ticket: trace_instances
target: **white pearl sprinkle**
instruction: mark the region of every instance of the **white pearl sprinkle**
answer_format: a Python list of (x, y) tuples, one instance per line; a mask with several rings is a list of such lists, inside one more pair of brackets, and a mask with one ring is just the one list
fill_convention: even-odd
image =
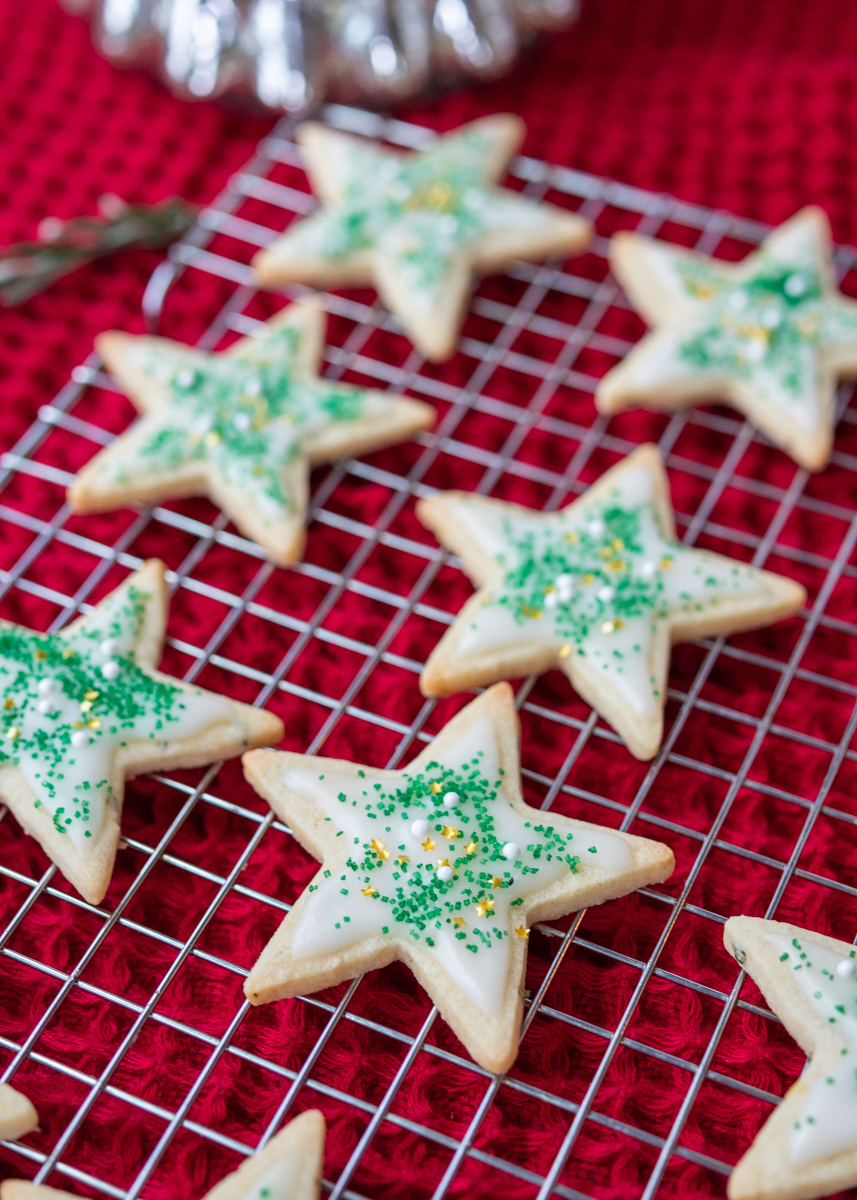
[(212, 417), (207, 414), (203, 414), (194, 420), (193, 425), (195, 432), (201, 435), (205, 434), (210, 431), (213, 423)]
[(71, 736), (71, 744), (76, 749), (81, 749), (87, 747), (89, 744), (89, 737), (87, 733), (82, 730), (77, 730)]
[(460, 794), (452, 790), (444, 794), (442, 802), (445, 807), (449, 809), (455, 808), (460, 800)]
[(760, 322), (765, 328), (772, 329), (776, 328), (781, 322), (781, 316), (776, 308), (770, 308), (761, 313)]
[(176, 383), (181, 387), (187, 388), (192, 387), (196, 379), (196, 372), (189, 368), (183, 368), (177, 372), (175, 379)]
[(736, 291), (731, 296), (728, 303), (732, 311), (739, 312), (746, 308), (748, 303), (748, 297), (746, 293), (742, 291)]
[(510, 860), (515, 859), (519, 852), (519, 848), (517, 844), (511, 841), (503, 845), (501, 853), (505, 859)]
[(452, 881), (453, 877), (453, 869), (449, 866), (441, 866), (437, 872), (437, 876), (440, 881), (446, 883)]
[(38, 683), (37, 690), (40, 695), (45, 696), (49, 694), (54, 690), (55, 682), (52, 678), (44, 678)]
[(233, 422), (234, 426), (241, 432), (247, 431), (251, 425), (251, 418), (249, 414), (245, 412), (239, 412), (234, 415)]
[(556, 608), (560, 600), (559, 594), (555, 591), (545, 593), (543, 604), (545, 609), (552, 609)]
[(807, 284), (804, 278), (798, 274), (793, 274), (787, 278), (784, 284), (784, 290), (786, 294), (792, 297), (797, 297), (803, 294), (806, 290)]
[(120, 672), (120, 666), (114, 659), (104, 664), (101, 668), (101, 673), (106, 680), (110, 681), (115, 680), (118, 676)]
[(644, 578), (652, 578), (657, 571), (657, 567), (656, 563), (650, 560), (645, 560), (640, 567), (640, 575)]
[(766, 357), (767, 351), (767, 343), (759, 339), (750, 340), (746, 350), (747, 357), (753, 362), (760, 362)]
[(244, 393), (251, 396), (257, 396), (261, 393), (262, 389), (261, 381), (257, 378), (252, 378), (244, 384), (243, 389)]
[(40, 714), (45, 715), (51, 713), (53, 710), (53, 702), (49, 699), (45, 698), (38, 701), (36, 705), (36, 709)]
[(836, 967), (837, 975), (843, 978), (849, 978), (853, 976), (857, 967), (857, 962), (852, 959), (843, 959)]
[(603, 536), (606, 530), (606, 527), (604, 521), (600, 519), (595, 519), (590, 521), (587, 527), (591, 536), (595, 538), (599, 538)]
[(411, 826), (411, 834), (418, 840), (425, 838), (428, 833), (429, 829), (428, 821), (424, 819), (416, 819)]
[(574, 577), (568, 573), (562, 573), (556, 577), (556, 587), (560, 590), (565, 590), (574, 586)]
[(615, 591), (610, 585), (604, 585), (598, 590), (597, 595), (598, 599), (605, 603), (609, 603), (614, 597)]
[(118, 646), (118, 639), (114, 638), (107, 638), (100, 643), (99, 651), (107, 657), (111, 657), (116, 653)]

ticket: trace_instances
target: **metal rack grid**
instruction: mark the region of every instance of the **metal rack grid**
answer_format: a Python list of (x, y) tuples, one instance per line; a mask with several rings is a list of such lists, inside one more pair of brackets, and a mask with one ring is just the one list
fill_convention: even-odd
[[(516, 693), (519, 708), (551, 723), (569, 749), (555, 777), (525, 768), (526, 780), (544, 790), (544, 808), (560, 796), (583, 799), (651, 836), (682, 839), (692, 847), (679, 890), (645, 889), (643, 894), (664, 912), (661, 931), (646, 961), (582, 936), (580, 913), (566, 930), (540, 927), (555, 947), (551, 963), (526, 1010), (524, 1036), (538, 1013), (585, 1031), (604, 1043), (597, 1066), (576, 1101), (513, 1077), (493, 1078), (466, 1058), (425, 1041), (437, 1015), (433, 1008), (415, 1037), (348, 1011), (362, 980), (354, 980), (336, 1005), (314, 997), (299, 1000), (327, 1015), (321, 1033), (297, 1071), (231, 1044), (249, 1009), (242, 1003), (220, 1037), (158, 1012), (158, 1004), (189, 955), (241, 976), (244, 969), (197, 945), (230, 891), (284, 912), (285, 902), (238, 883), (242, 870), (271, 827), (287, 833), (276, 821), (208, 790), (218, 768), (209, 768), (196, 787), (165, 776), (179, 809), (156, 846), (130, 841), (144, 865), (112, 912), (91, 909), (77, 896), (55, 887), (52, 865), (38, 879), (4, 865), (0, 875), (29, 889), (0, 936), (1, 956), (52, 976), (60, 988), (24, 1041), (0, 1037), (9, 1061), (0, 1079), (10, 1082), (27, 1059), (79, 1082), (85, 1097), (47, 1154), (22, 1143), (4, 1145), (38, 1181), (53, 1177), (126, 1200), (139, 1196), (180, 1129), (242, 1154), (253, 1148), (188, 1116), (224, 1056), (236, 1056), (286, 1082), (286, 1094), (263, 1134), (262, 1143), (278, 1130), (302, 1087), (354, 1106), (368, 1122), (337, 1177), (323, 1181), (332, 1198), (363, 1196), (352, 1182), (366, 1150), (386, 1122), (447, 1152), (447, 1166), (431, 1191), (434, 1200), (453, 1194), (465, 1163), (529, 1186), (534, 1197), (589, 1195), (561, 1180), (584, 1128), (608, 1130), (650, 1149), (655, 1159), (641, 1195), (671, 1194), (669, 1165), (679, 1159), (705, 1169), (709, 1181), (730, 1171), (720, 1156), (681, 1141), (705, 1081), (773, 1104), (776, 1097), (712, 1065), (728, 1022), (737, 1009), (773, 1022), (767, 1011), (741, 998), (744, 975), (727, 991), (662, 966), (663, 952), (682, 912), (719, 924), (725, 918), (689, 898), (713, 850), (764, 866), (779, 876), (766, 912), (773, 916), (793, 879), (830, 891), (832, 898), (857, 897), (857, 888), (797, 865), (820, 814), (846, 828), (856, 817), (826, 802), (836, 774), (846, 760), (857, 761), (850, 744), (857, 722), (857, 687), (800, 665), (812, 638), (822, 628), (853, 636), (857, 626), (824, 612), (839, 580), (856, 577), (857, 512), (852, 505), (828, 502), (810, 493), (807, 472), (796, 468), (785, 486), (734, 473), (758, 435), (737, 417), (693, 409), (664, 421), (659, 442), (669, 468), (694, 475), (705, 488), (694, 514), (676, 514), (686, 544), (705, 536), (730, 539), (751, 551), (753, 564), (764, 565), (772, 554), (819, 572), (823, 580), (789, 655), (783, 662), (717, 639), (700, 643), (702, 657), (689, 688), (669, 691), (676, 711), (662, 749), (630, 796), (617, 799), (574, 784), (574, 769), (588, 746), (611, 754), (619, 739), (592, 714), (579, 719), (532, 700), (533, 678)], [(354, 324), (343, 345), (326, 347), (326, 374), (335, 378), (352, 369), (380, 385), (449, 404), (435, 431), (417, 437), (420, 452), (407, 474), (398, 475), (360, 460), (333, 468), (313, 494), (311, 519), (359, 542), (341, 572), (303, 562), (295, 570), (328, 590), (309, 621), (272, 609), (257, 599), (274, 570), (259, 549), (229, 530), (222, 515), (208, 525), (171, 508), (142, 509), (117, 541), (106, 545), (66, 527), (70, 513), (64, 504), (49, 521), (0, 501), (0, 521), (33, 535), (17, 562), (0, 574), (0, 598), (14, 589), (58, 607), (52, 631), (89, 607), (87, 600), (113, 565), (135, 569), (141, 560), (128, 549), (151, 523), (188, 534), (194, 546), (169, 580), (171, 588), (226, 605), (226, 614), (203, 645), (173, 641), (173, 647), (192, 659), (188, 680), (212, 664), (257, 687), (256, 704), (284, 693), (320, 707), (326, 715), (305, 752), (318, 753), (344, 715), (397, 736), (391, 767), (429, 736), (425, 727), (435, 704), (426, 701), (407, 725), (355, 702), (370, 673), (383, 663), (416, 674), (422, 665), (390, 650), (398, 631), (415, 615), (434, 623), (439, 633), (452, 618), (424, 597), (444, 564), (457, 564), (436, 548), (390, 531), (405, 503), (431, 489), (422, 481), (442, 453), (482, 469), (478, 490), (488, 494), (506, 474), (536, 482), (548, 490), (547, 508), (582, 490), (581, 474), (598, 449), (624, 454), (634, 446), (595, 415), (587, 427), (545, 412), (560, 383), (591, 394), (596, 380), (578, 367), (584, 346), (618, 359), (630, 343), (598, 328), (609, 309), (626, 305), (609, 276), (598, 282), (575, 273), (574, 263), (516, 266), (509, 273), (522, 287), (512, 307), (477, 293), (472, 310), (500, 327), (492, 342), (466, 337), (461, 348), (477, 364), (463, 386), (454, 386), (428, 371), (414, 350), (399, 367), (373, 357), (366, 348), (373, 331), (397, 329), (384, 310), (334, 293), (323, 297), (328, 311)], [(188, 269), (228, 283), (230, 293), (199, 343), (212, 348), (228, 333), (252, 333), (258, 323), (245, 312), (256, 294), (246, 263), (210, 247), (218, 233), (253, 249), (271, 242), (275, 229), (238, 215), (247, 199), (257, 199), (286, 216), (310, 210), (310, 196), (270, 178), (278, 164), (301, 165), (290, 120), (279, 125), (152, 277), (143, 306), (153, 328), (172, 285)], [(560, 194), (596, 222), (608, 208), (633, 216), (637, 229), (656, 236), (671, 221), (693, 231), (697, 248), (713, 254), (728, 236), (754, 244), (766, 230), (753, 222), (521, 157), (511, 171), (531, 195)], [(73, 1165), (63, 1155), (102, 1094), (159, 1118), (164, 1131), (126, 1189)], [(175, 1109), (163, 1108), (110, 1083), (141, 1028), (152, 1022), (183, 1030), (208, 1056), (189, 1092)], [(598, 1111), (599, 1091), (622, 1046), (685, 1074), (687, 1091), (664, 1136)], [(113, 435), (71, 412), (88, 387), (116, 388), (91, 355), (0, 463), (0, 490), (21, 475), (64, 487), (72, 476), (36, 456), (56, 429), (105, 445)], [(90, 1075), (39, 1051), (38, 1040), (75, 988), (122, 1007), (134, 1020), (99, 1074)], [(405, 1055), (379, 1102), (368, 1102), (313, 1079), (314, 1067), (342, 1023), (349, 1020), (402, 1046)], [(550, 1007), (544, 997), (574, 944), (632, 971), (635, 983), (617, 1021), (604, 1027)], [(702, 1058), (695, 1062), (631, 1036), (634, 1017), (652, 980), (713, 1001), (719, 1012)], [(409, 1071), (421, 1052), (469, 1073), (479, 1099), (457, 1138), (393, 1111)], [(479, 1134), (493, 1105), (508, 1088), (562, 1114), (567, 1128), (550, 1161), (524, 1165), (482, 1148)], [(89, 962), (117, 926), (152, 939), (176, 952), (172, 964), (144, 1005), (104, 990), (82, 978)], [(126, 917), (131, 902), (160, 860), (212, 883), (215, 894), (188, 938), (177, 939)], [(9, 947), (14, 934), (43, 895), (96, 916), (101, 926), (71, 971), (60, 971)], [(803, 817), (789, 857), (781, 860), (725, 840), (722, 829), (741, 788), (793, 805)], [(193, 808), (206, 804), (241, 817), (252, 832), (228, 871), (217, 875), (171, 852), (171, 842)], [(705, 830), (643, 810), (666, 764), (677, 764), (721, 782), (724, 796)], [(824, 751), (829, 761), (813, 798), (749, 778), (767, 738), (774, 736)], [(779, 705), (794, 679), (832, 689), (852, 708), (839, 741), (822, 739), (777, 721)], [(732, 771), (688, 758), (674, 747), (695, 711), (744, 726), (751, 732), (741, 763)], [(357, 654), (363, 662), (345, 693), (336, 698), (291, 681), (288, 674), (300, 651), (315, 641)], [(702, 696), (717, 662), (776, 672), (777, 681), (762, 716), (752, 716)], [(247, 613), (296, 635), (275, 673), (265, 673), (221, 650)], [(373, 646), (324, 627), (325, 616), (345, 590), (382, 602), (392, 614), (382, 637)], [(97, 562), (74, 596), (27, 577), (32, 565), (52, 542), (77, 548)], [(417, 559), (422, 569), (406, 597), (362, 582), (358, 571), (379, 544)], [(427, 129), (333, 106), (323, 114), (330, 124), (413, 148), (433, 136)], [(348, 476), (383, 485), (390, 499), (371, 527), (325, 506), (339, 483)], [(216, 543), (246, 556), (248, 584), (239, 595), (194, 578), (194, 570)], [(727, 486), (769, 505), (772, 515), (759, 535), (721, 526), (712, 515)], [(841, 521), (844, 532), (832, 556), (782, 536), (795, 512)], [(577, 447), (561, 473), (516, 456), (533, 429), (570, 440)], [(499, 451), (472, 445), (456, 434), (470, 411), (500, 417), (512, 427)], [(717, 468), (689, 459), (675, 448), (688, 425), (729, 440), (728, 450)], [(491, 396), (485, 388), (500, 365), (537, 380), (529, 405), (521, 408)], [(523, 328), (559, 341), (562, 349), (550, 363), (513, 348)], [(538, 312), (550, 294), (579, 299), (581, 314), (571, 322)], [(838, 396), (840, 419), (857, 425), (848, 388)], [(839, 471), (857, 471), (857, 459), (839, 449), (832, 460)], [(852, 252), (840, 249), (836, 262), (841, 276), (855, 265)], [(592, 252), (603, 258), (608, 242), (599, 235)]]

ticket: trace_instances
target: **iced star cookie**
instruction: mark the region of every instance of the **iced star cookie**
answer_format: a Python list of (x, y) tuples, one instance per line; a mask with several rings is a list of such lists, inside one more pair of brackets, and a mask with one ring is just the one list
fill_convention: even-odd
[[(325, 1135), (325, 1120), (319, 1110), (308, 1110), (289, 1123), (259, 1152), (246, 1160), (240, 1167), (207, 1192), (203, 1200), (315, 1200), (319, 1199)], [(7, 1179), (0, 1187), (0, 1200), (79, 1200), (73, 1194), (42, 1185)]]
[(7, 1084), (0, 1084), (0, 1141), (12, 1141), (38, 1128), (38, 1114), (29, 1099)]
[(809, 470), (821, 470), (829, 460), (833, 435), (835, 386), (838, 378), (857, 376), (857, 303), (838, 292), (832, 268), (829, 224), (822, 210), (809, 206), (771, 233), (757, 250), (735, 265), (629, 232), (616, 233), (611, 242), (611, 266), (630, 299), (652, 329), (599, 383), (595, 401), (600, 412), (610, 414), (635, 406), (668, 411), (701, 401), (726, 401), (738, 409), (770, 439)]
[(100, 904), (108, 887), (117, 850), (125, 779), (140, 773), (203, 765), (281, 740), (284, 726), (275, 715), (181, 682), (156, 670), (162, 651), (168, 604), (163, 563), (151, 559), (87, 614), (57, 634), (45, 634), (0, 621), (0, 796), (25, 830), (35, 838), (62, 873), (90, 904)]
[(676, 540), (667, 479), (657, 446), (646, 444), (604, 474), (584, 495), (559, 512), (546, 514), (470, 493), (444, 492), (418, 502), (416, 515), (457, 556), (479, 590), (464, 606), (427, 661), (420, 682), (424, 695), (438, 696), (556, 667), (564, 671), (578, 693), (622, 735), (632, 753), (641, 760), (654, 757), (662, 738), (664, 700), (671, 642), (759, 627), (799, 610), (805, 602), (805, 589), (790, 580), (706, 551), (685, 548)]
[(453, 353), (475, 276), (501, 270), (515, 259), (535, 259), (581, 252), (591, 237), (591, 223), (578, 216), (496, 186), (523, 140), (524, 124), (512, 115), (493, 115), (471, 123), (441, 137), (420, 151), (404, 154), (312, 122), (302, 125), (297, 134), (313, 189), (322, 201), (319, 211), (296, 223), (252, 261), (260, 281), (268, 287), (295, 282), (321, 287), (374, 284), (383, 302), (401, 321), (414, 344), (430, 359), (443, 360)]
[(206, 354), (171, 340), (108, 331), (96, 339), (97, 348), (143, 416), (83, 468), (69, 491), (69, 501), (76, 512), (98, 512), (125, 506), (135, 501), (151, 503), (184, 496), (206, 494), (226, 512), (243, 534), (261, 544), (275, 562), (285, 566), (299, 559), (304, 547), (309, 468), (396, 443), (433, 424), (436, 414), (430, 405), (388, 393), (329, 382), (317, 376), (324, 340), (325, 316), (318, 302), (309, 299), (290, 306), (267, 323), (262, 334), (241, 339), (224, 353)]
[(636, 888), (668, 878), (675, 866), (672, 851), (660, 843), (528, 807), (522, 799), (519, 770), (519, 729), (510, 686), (499, 683), (457, 714), (405, 770), (381, 770), (344, 761), (259, 750), (243, 756), (246, 777), (322, 866), (263, 951), (245, 983), (245, 993), (253, 1005), (315, 991), (400, 959), (408, 965), (474, 1059), (489, 1071), (505, 1072), (517, 1056), (529, 927), (626, 894)]
[(723, 931), (726, 948), (757, 984), (771, 1008), (810, 1059), (806, 1069), (788, 1091), (731, 1175), (728, 1187), (729, 1200), (811, 1200), (857, 1186), (857, 951), (852, 944), (788, 924), (743, 916), (730, 918)]

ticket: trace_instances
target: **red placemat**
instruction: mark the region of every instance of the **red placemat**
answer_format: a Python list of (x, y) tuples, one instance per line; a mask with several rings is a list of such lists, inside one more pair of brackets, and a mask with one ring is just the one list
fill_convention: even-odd
[[(802, 620), (732, 641), (687, 706), (707, 650), (688, 646), (675, 653), (669, 718), (684, 712), (682, 732), (654, 785), (601, 725), (564, 767), (588, 711), (554, 675), (537, 682), (523, 711), (528, 797), (538, 804), (551, 777), (564, 779), (558, 810), (614, 825), (638, 796), (634, 831), (670, 841), (680, 866), (661, 896), (635, 896), (586, 916), (581, 940), (563, 960), (510, 1079), (488, 1108), (448, 1195), (534, 1197), (584, 1099), (586, 1118), (557, 1194), (625, 1197), (643, 1191), (716, 1027), (736, 972), (718, 945), (720, 920), (736, 910), (763, 913), (786, 878), (779, 915), (849, 938), (857, 911), (852, 857), (853, 562), (853, 423), (839, 427), (836, 465), (798, 488), (793, 463), (755, 441), (730, 459), (739, 423), (711, 413), (668, 432), (675, 506), (686, 521), (709, 498), (700, 543), (748, 558), (780, 517), (765, 564), (802, 579), (816, 602), (810, 642), (795, 660)], [(347, 989), (250, 1013), (232, 1034), (242, 977), (223, 963), (246, 968), (280, 915), (261, 895), (291, 901), (313, 867), (283, 834), (270, 830), (222, 905), (217, 892), (248, 842), (247, 814), (265, 812), (231, 763), (191, 812), (157, 866), (40, 1037), (15, 1080), (39, 1105), (43, 1129), (25, 1144), (49, 1154), (95, 1085), (97, 1090), (61, 1161), (125, 1192), (177, 1112), (187, 1120), (142, 1190), (147, 1197), (199, 1196), (258, 1139)], [(440, 130), (499, 107), (521, 112), (531, 125), (527, 153), (767, 220), (780, 220), (808, 199), (829, 209), (840, 241), (851, 239), (851, 47), (857, 40), (857, 16), (846, 27), (839, 6), (701, 4), (590, 2), (578, 29), (547, 39), (507, 80), (453, 96), (415, 115)], [(433, 544), (413, 519), (412, 495), (357, 563), (367, 529), (379, 530), (398, 495), (384, 480), (406, 477), (432, 445), (428, 442), (370, 457), (365, 473), (316, 477), (326, 509), (312, 529), (305, 570), (261, 576), (247, 551), (221, 541), (188, 569), (172, 609), (167, 670), (187, 671), (194, 647), (217, 646), (199, 681), (251, 700), (259, 685), (234, 662), (267, 676), (292, 652), (273, 706), (287, 721), (286, 747), (306, 749), (332, 712), (316, 698), (349, 699), (323, 750), (384, 765), (421, 713), (414, 672), (441, 626), (418, 611), (398, 630), (389, 597), (410, 595)], [(8, 187), (0, 237), (29, 237), (41, 216), (91, 210), (101, 190), (152, 201), (175, 191), (200, 201), (213, 196), (271, 123), (176, 103), (141, 73), (117, 74), (90, 51), (84, 25), (43, 1), (5, 8), (4, 134)], [(516, 409), (531, 409), (538, 388), (526, 363), (554, 361), (562, 345), (531, 322), (484, 381), (482, 404), (464, 413), (421, 477), (428, 486), (479, 486), (495, 451), (504, 463), (493, 493), (538, 506), (591, 480), (630, 445), (665, 433), (665, 419), (628, 413), (593, 440), (593, 409), (582, 380), (598, 376), (641, 325), (626, 311), (607, 304), (594, 339), (509, 454)], [(85, 269), (19, 310), (1, 313), (5, 448), (25, 428), (106, 326), (140, 329), (139, 298), (155, 257), (141, 253)], [(430, 1011), (406, 970), (395, 966), (362, 983), (335, 1026), (289, 1112), (318, 1103), (331, 1121), (325, 1175), (336, 1180)], [(777, 1095), (799, 1070), (800, 1056), (780, 1028), (747, 1006), (736, 1008), (660, 1186), (662, 1195), (723, 1195), (718, 1163), (733, 1162), (770, 1108), (760, 1093)], [(477, 1114), (489, 1083), (460, 1061), (460, 1046), (438, 1019), (427, 1040), (443, 1054), (419, 1053), (350, 1185), (359, 1196), (432, 1195)], [(56, 876), (18, 923), (2, 960), (0, 1036), (20, 1045), (103, 925)], [(51, 594), (78, 595), (98, 562), (81, 539), (114, 546), (133, 521), (128, 513), (64, 523), (64, 539), (15, 519), (3, 521), (2, 568), (12, 570), (40, 532), (47, 545), (2, 600), (1, 614), (45, 628), (60, 612)], [(176, 789), (141, 779), (128, 790), (125, 849), (104, 908), (114, 910), (183, 803)], [(519, 306), (534, 282), (525, 277), (484, 283), (465, 331), (469, 342), (447, 367), (430, 370), (441, 418), (498, 334), (495, 305)], [(46, 472), (15, 477), (0, 498), (7, 507), (56, 524), (63, 493), (48, 470), (73, 470), (94, 448), (80, 433), (60, 427), (36, 456)], [(178, 570), (215, 514), (203, 501), (168, 506), (176, 522), (153, 521), (123, 547), (132, 555), (158, 554)], [(169, 297), (163, 332), (193, 340), (207, 327), (231, 288), (191, 271)], [(350, 379), (367, 380), (354, 351), (404, 370), (409, 347), (383, 326), (356, 344), (354, 313), (343, 310), (329, 333)], [(594, 292), (538, 298), (538, 317), (577, 323), (605, 274), (596, 253), (574, 266)], [(7, 818), (0, 829), (0, 866), (38, 880), (47, 862)], [(131, 408), (110, 392), (90, 390), (73, 414), (119, 430)], [(470, 591), (458, 572), (444, 566), (424, 602), (450, 612)], [(555, 940), (533, 935), (528, 987), (537, 989), (554, 956)], [(590, 1107), (586, 1093), (613, 1030), (632, 1013)], [(4, 874), (1, 922), (19, 911), (32, 889)], [(617, 202), (599, 208), (599, 233), (634, 223), (640, 214)], [(640, 1004), (632, 1004), (642, 970), (665, 931), (671, 932)], [(700, 228), (676, 217), (659, 234), (692, 243)], [(387, 637), (389, 654), (364, 681), (365, 650)], [(3, 1170), (33, 1174), (38, 1163), (2, 1150)], [(98, 1189), (56, 1172), (48, 1182), (94, 1196)], [(122, 1042), (148, 1004), (155, 1011), (130, 1049)], [(435, 707), (423, 729), (433, 732), (462, 698)], [(125, 573), (120, 565), (85, 594), (94, 600)], [(249, 309), (258, 318), (279, 307), (267, 296)], [(238, 626), (227, 628), (234, 597), (245, 598)], [(306, 188), (298, 171), (282, 169), (281, 180)], [(732, 257), (748, 248), (738, 240), (718, 247)], [(224, 237), (214, 248), (247, 259)], [(191, 957), (179, 952), (201, 922)], [(669, 904), (692, 879), (680, 911)]]

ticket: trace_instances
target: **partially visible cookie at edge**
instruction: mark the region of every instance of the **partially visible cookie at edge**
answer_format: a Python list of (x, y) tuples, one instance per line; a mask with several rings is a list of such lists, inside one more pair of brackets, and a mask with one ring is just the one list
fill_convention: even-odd
[[(248, 1158), (206, 1194), (203, 1200), (319, 1200), (325, 1136), (325, 1121), (319, 1110), (311, 1109), (296, 1117), (266, 1144), (264, 1148)], [(74, 1194), (22, 1180), (7, 1179), (0, 1187), (0, 1200), (79, 1200)]]
[(282, 739), (283, 723), (273, 714), (171, 677), (156, 670), (162, 654), (169, 600), (163, 563), (153, 558), (86, 614), (56, 634), (37, 632), (5, 621), (0, 624), (0, 796), (26, 832), (32, 835), (73, 886), (91, 904), (99, 904), (107, 891), (118, 846), (125, 779), (137, 774), (206, 765)]
[(787, 923), (742, 916), (728, 919), (723, 933), (726, 949), (757, 984), (771, 1008), (810, 1059), (805, 1070), (786, 1093), (731, 1174), (728, 1189), (729, 1200), (811, 1200), (857, 1186), (857, 951), (853, 944)]

